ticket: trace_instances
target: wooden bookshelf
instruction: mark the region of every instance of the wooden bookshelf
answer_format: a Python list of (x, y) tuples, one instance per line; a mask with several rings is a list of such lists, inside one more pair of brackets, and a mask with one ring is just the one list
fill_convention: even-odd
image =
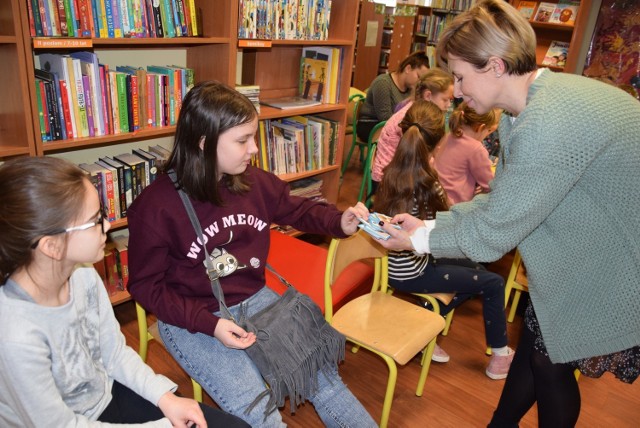
[[(345, 122), (352, 68), (358, 7), (358, 0), (333, 1), (328, 40), (238, 40), (239, 0), (194, 0), (200, 12), (201, 36), (168, 38), (95, 38), (31, 37), (26, 0), (7, 0), (0, 3), (0, 70), (3, 76), (0, 82), (3, 98), (0, 108), (0, 161), (16, 156), (35, 156), (54, 155), (67, 158), (75, 162), (94, 162), (100, 156), (129, 152), (131, 146), (143, 148), (161, 141), (171, 140), (176, 127), (143, 128), (136, 132), (53, 141), (42, 141), (39, 125), (34, 71), (40, 53), (66, 54), (76, 51), (94, 51), (101, 61), (112, 69), (119, 65), (144, 67), (148, 65), (173, 64), (193, 69), (196, 81), (217, 80), (233, 88), (236, 83), (261, 85), (260, 98), (268, 98), (296, 95), (298, 85), (300, 60), (303, 47), (314, 46), (330, 46), (342, 49), (338, 102), (296, 110), (281, 110), (265, 107), (261, 109), (260, 119), (274, 119), (297, 115), (315, 114), (340, 123), (335, 164), (316, 170), (282, 176), (284, 180), (292, 182), (313, 176), (323, 181), (322, 194), (329, 202), (337, 203)], [(242, 82), (236, 82), (238, 58), (239, 53), (243, 57)], [(128, 293), (124, 291), (112, 298), (113, 305), (128, 300)], [(126, 218), (112, 222), (112, 230), (127, 228)]]
[[(564, 68), (552, 67), (548, 67), (556, 71), (562, 71), (577, 74), (582, 74), (581, 63), (581, 48), (586, 39), (590, 38), (591, 34), (587, 30), (589, 18), (589, 14), (596, 5), (593, 0), (581, 0), (577, 13), (574, 24), (570, 25), (552, 23), (538, 22), (534, 20), (540, 2), (538, 1), (533, 15), (529, 21), (536, 34), (537, 39), (536, 56), (538, 66), (547, 67), (542, 65), (542, 61), (545, 56), (552, 41), (569, 42), (569, 50)], [(517, 8), (522, 0), (511, 0), (511, 4)], [(559, 0), (547, 0), (548, 3), (559, 3)]]

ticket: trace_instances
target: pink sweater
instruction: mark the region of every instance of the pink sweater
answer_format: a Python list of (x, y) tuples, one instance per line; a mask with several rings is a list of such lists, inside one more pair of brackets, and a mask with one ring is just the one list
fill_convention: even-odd
[(447, 194), (451, 205), (471, 200), (474, 196), (476, 187), (480, 187), (484, 193), (489, 191), (489, 183), (494, 177), (487, 151), (481, 142), (463, 134), (460, 138), (449, 133), (438, 146), (434, 155), (434, 165), (438, 173), (440, 182)]
[(372, 168), (372, 179), (377, 182), (381, 182), (383, 175), (382, 169), (387, 166), (391, 161), (402, 136), (402, 131), (399, 125), (406, 113), (413, 103), (413, 101), (409, 101), (406, 105), (391, 116), (387, 121), (381, 132), (378, 142), (375, 156)]

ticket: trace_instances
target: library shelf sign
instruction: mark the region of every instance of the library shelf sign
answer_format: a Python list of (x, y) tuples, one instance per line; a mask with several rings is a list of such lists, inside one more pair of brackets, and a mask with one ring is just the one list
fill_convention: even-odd
[(272, 40), (264, 39), (238, 39), (238, 47), (243, 48), (268, 48), (272, 47)]
[(59, 49), (70, 48), (93, 48), (92, 38), (62, 38), (58, 37), (52, 38), (42, 37), (38, 37), (33, 39), (33, 48)]

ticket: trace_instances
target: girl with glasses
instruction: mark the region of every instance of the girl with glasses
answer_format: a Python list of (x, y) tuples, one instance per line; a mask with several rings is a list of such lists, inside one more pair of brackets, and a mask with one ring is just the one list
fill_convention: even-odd
[(221, 411), (199, 406), (197, 402), (174, 395), (177, 385), (162, 375), (155, 374), (125, 342), (100, 276), (91, 265), (103, 258), (106, 234), (110, 226), (104, 215), (97, 192), (82, 170), (66, 161), (50, 157), (25, 157), (9, 161), (0, 167), (0, 341), (0, 425), (6, 427), (28, 426), (35, 427), (98, 426), (102, 422), (136, 424), (151, 422), (145, 426), (163, 427), (217, 424), (221, 426), (246, 427), (244, 422)]

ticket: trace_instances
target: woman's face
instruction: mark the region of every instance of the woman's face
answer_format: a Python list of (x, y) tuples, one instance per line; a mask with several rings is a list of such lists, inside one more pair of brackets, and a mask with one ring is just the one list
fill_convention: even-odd
[(425, 100), (430, 101), (437, 105), (444, 113), (450, 108), (452, 101), (454, 89), (454, 85), (450, 85), (445, 91), (433, 93), (429, 91), (425, 91), (424, 96)]
[(229, 129), (220, 134), (217, 145), (218, 177), (218, 181), (223, 174), (236, 175), (243, 173), (251, 161), (251, 157), (258, 152), (258, 148), (256, 144), (255, 137), (258, 126), (258, 120), (256, 116), (252, 121)]
[(469, 63), (449, 54), (448, 59), (449, 69), (454, 77), (454, 97), (462, 99), (479, 114), (484, 114), (490, 111), (495, 105), (496, 97), (499, 87), (497, 83), (496, 74), (489, 68), (483, 70), (479, 70)]

